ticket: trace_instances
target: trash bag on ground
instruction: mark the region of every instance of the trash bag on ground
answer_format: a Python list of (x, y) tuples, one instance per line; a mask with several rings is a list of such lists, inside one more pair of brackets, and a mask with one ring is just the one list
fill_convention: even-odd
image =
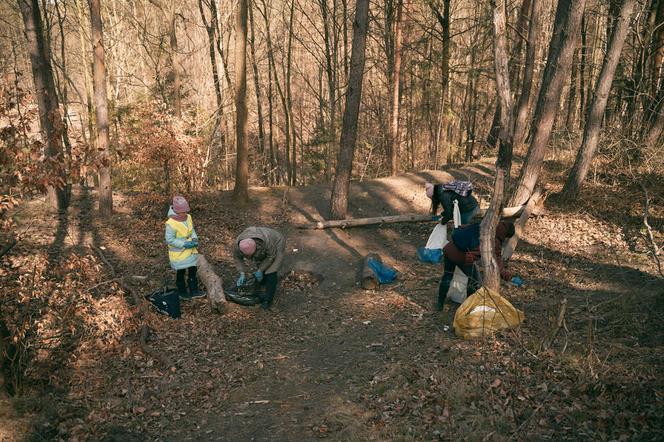
[(255, 283), (252, 281), (240, 287), (234, 285), (230, 287), (225, 287), (224, 292), (226, 299), (237, 304), (245, 306), (252, 306), (261, 303), (260, 297), (257, 294)]
[(396, 270), (374, 258), (369, 258), (367, 263), (376, 276), (380, 284), (384, 284), (392, 282), (396, 277), (398, 272)]
[(499, 330), (507, 328), (515, 328), (524, 320), (525, 316), (523, 312), (517, 309), (506, 299), (497, 293), (483, 287), (475, 293), (467, 298), (458, 309), (455, 315), (453, 323), (455, 334), (464, 339), (469, 339), (478, 338), (490, 335)]
[(177, 290), (172, 288), (163, 288), (149, 294), (144, 297), (150, 302), (157, 312), (171, 317), (172, 318), (177, 319), (181, 317), (180, 299)]

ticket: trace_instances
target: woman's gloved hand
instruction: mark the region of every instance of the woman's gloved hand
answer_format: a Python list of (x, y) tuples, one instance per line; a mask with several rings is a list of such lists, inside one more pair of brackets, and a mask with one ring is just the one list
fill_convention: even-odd
[(191, 249), (197, 247), (197, 242), (191, 241), (191, 240), (189, 241), (185, 241), (184, 245), (182, 246), (186, 249)]
[(244, 272), (241, 272), (239, 278), (237, 279), (236, 286), (239, 287), (240, 287), (245, 284), (246, 280), (246, 277)]
[(515, 276), (511, 278), (510, 282), (516, 286), (516, 287), (520, 287), (523, 285), (523, 281), (519, 276)]
[(262, 271), (258, 271), (254, 273), (254, 276), (257, 282), (261, 282), (263, 278), (264, 275)]

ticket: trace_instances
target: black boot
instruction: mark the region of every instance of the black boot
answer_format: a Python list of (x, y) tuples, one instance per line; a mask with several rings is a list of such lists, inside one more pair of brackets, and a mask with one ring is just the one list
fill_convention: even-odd
[(189, 291), (188, 295), (189, 299), (198, 298), (206, 295), (200, 291), (198, 287), (198, 281), (196, 272), (197, 268), (194, 267), (189, 268), (188, 283)]
[(176, 284), (178, 296), (182, 299), (188, 299), (188, 295), (186, 286), (185, 281), (185, 276), (186, 270), (182, 269), (176, 271)]

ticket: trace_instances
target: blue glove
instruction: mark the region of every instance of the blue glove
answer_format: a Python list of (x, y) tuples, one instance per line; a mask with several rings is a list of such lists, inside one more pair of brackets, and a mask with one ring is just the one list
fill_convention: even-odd
[(442, 215), (433, 215), (431, 219), (432, 221), (436, 221), (440, 220), (441, 216)]
[(246, 277), (244, 272), (241, 272), (239, 277), (237, 280), (236, 285), (237, 287), (241, 287), (246, 281)]
[(510, 282), (516, 286), (516, 287), (520, 287), (523, 285), (523, 281), (519, 276), (515, 276), (513, 277), (512, 277)]
[(261, 282), (263, 278), (264, 275), (262, 271), (258, 271), (254, 273), (254, 276), (257, 282)]
[(191, 239), (191, 243), (192, 242), (195, 244), (196, 248), (199, 244), (198, 238), (195, 238), (195, 237)]
[(196, 247), (197, 246), (197, 242), (191, 241), (185, 241), (184, 245), (182, 246), (186, 249), (191, 249)]

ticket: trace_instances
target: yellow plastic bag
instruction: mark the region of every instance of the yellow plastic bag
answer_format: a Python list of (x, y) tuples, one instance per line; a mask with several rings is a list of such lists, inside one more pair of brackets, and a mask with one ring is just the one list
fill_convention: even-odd
[(490, 335), (498, 330), (506, 328), (513, 328), (517, 326), (524, 320), (525, 316), (523, 312), (517, 309), (507, 300), (500, 295), (483, 287), (475, 293), (466, 299), (457, 311), (453, 322), (455, 333), (459, 336), (465, 339), (472, 339)]

